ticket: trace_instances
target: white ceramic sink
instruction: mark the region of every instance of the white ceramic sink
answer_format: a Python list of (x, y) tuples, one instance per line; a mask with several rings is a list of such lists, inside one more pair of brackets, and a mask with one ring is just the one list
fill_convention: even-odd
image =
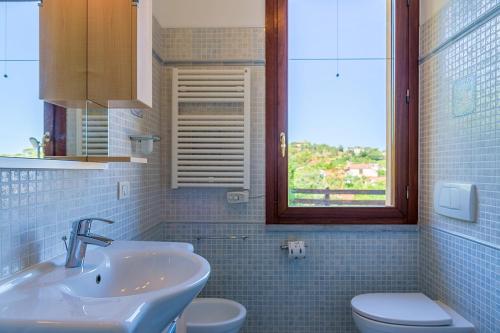
[(147, 242), (122, 242), (118, 241), (106, 248), (95, 248), (89, 246), (83, 268), (64, 268), (65, 261), (63, 256), (35, 266), (0, 284), (0, 332), (5, 333), (104, 333), (160, 333), (192, 301), (205, 285), (210, 272), (210, 266), (205, 259), (193, 253), (191, 244), (181, 243)]

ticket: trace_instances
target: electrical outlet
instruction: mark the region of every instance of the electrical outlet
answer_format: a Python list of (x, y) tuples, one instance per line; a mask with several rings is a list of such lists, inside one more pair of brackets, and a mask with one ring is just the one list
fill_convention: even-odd
[(227, 192), (227, 202), (231, 204), (247, 203), (249, 200), (249, 192), (247, 191), (239, 191), (235, 192)]
[(121, 200), (126, 199), (130, 197), (131, 188), (130, 186), (130, 182), (126, 181), (128, 182), (123, 181), (118, 183), (118, 200)]

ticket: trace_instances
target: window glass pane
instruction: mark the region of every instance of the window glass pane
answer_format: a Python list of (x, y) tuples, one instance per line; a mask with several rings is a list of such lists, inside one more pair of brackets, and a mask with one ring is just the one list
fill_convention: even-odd
[(36, 60), (39, 58), (38, 31), (39, 19), (38, 10), (38, 6), (36, 2), (28, 2), (0, 1), (0, 60)]
[[(288, 40), (289, 46), (289, 58), (299, 58), (332, 57), (336, 55), (337, 38), (336, 33), (336, 23), (333, 19), (335, 16), (336, 2), (329, 0), (289, 0), (288, 4), (289, 36)], [(321, 24), (314, 21), (319, 20)]]
[(43, 102), (39, 98), (38, 25), (38, 6), (36, 2), (0, 2), (0, 114), (4, 120), (8, 118), (8, 124), (2, 127), (2, 137), (8, 139), (0, 141), (0, 151), (3, 156), (30, 157), (37, 157), (37, 152), (29, 138), (35, 138), (39, 140), (43, 134), (44, 118)]
[(391, 17), (390, 13), (391, 7), (387, 0), (338, 0), (339, 4), (339, 53), (342, 58), (383, 58), (387, 57), (387, 47), (390, 42), (387, 32), (387, 22), (390, 26)]
[(391, 7), (387, 0), (289, 0), (289, 9), (288, 13), (289, 23), (289, 58), (293, 59), (312, 58), (334, 58), (338, 56), (345, 58), (387, 58), (387, 47), (391, 45), (387, 37), (387, 25), (391, 19), (390, 13)]
[[(392, 113), (391, 7), (386, 0), (357, 1), (343, 0), (334, 1), (312, 0), (293, 0), (289, 2), (288, 129), (288, 141), (289, 206), (327, 207), (344, 206), (380, 206), (391, 205)], [(339, 24), (342, 29), (337, 38), (337, 10), (343, 10)], [(336, 39), (343, 48), (343, 52), (337, 52)], [(364, 25), (361, 31), (355, 27)]]

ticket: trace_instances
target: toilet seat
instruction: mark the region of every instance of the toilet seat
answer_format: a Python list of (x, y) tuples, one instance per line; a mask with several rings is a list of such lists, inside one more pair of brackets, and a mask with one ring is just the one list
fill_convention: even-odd
[(476, 333), (474, 325), (469, 322), (448, 306), (438, 301), (433, 301), (423, 294), (419, 293), (380, 293), (376, 294), (367, 294), (354, 297), (351, 302), (352, 308), (352, 314), (356, 327), (363, 333)]
[(364, 317), (378, 322), (390, 324), (412, 326), (449, 326), (453, 322), (451, 316), (445, 311), (435, 302), (422, 293), (374, 293), (356, 296), (352, 299), (351, 303), (353, 311)]

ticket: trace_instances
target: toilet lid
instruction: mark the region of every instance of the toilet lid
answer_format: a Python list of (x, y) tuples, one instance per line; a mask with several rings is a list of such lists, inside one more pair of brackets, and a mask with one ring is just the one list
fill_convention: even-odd
[(449, 314), (445, 311), (436, 303), (422, 293), (373, 293), (356, 296), (352, 299), (351, 304), (354, 311), (358, 314), (373, 320), (386, 323), (413, 326), (446, 326), (452, 324), (452, 319)]

